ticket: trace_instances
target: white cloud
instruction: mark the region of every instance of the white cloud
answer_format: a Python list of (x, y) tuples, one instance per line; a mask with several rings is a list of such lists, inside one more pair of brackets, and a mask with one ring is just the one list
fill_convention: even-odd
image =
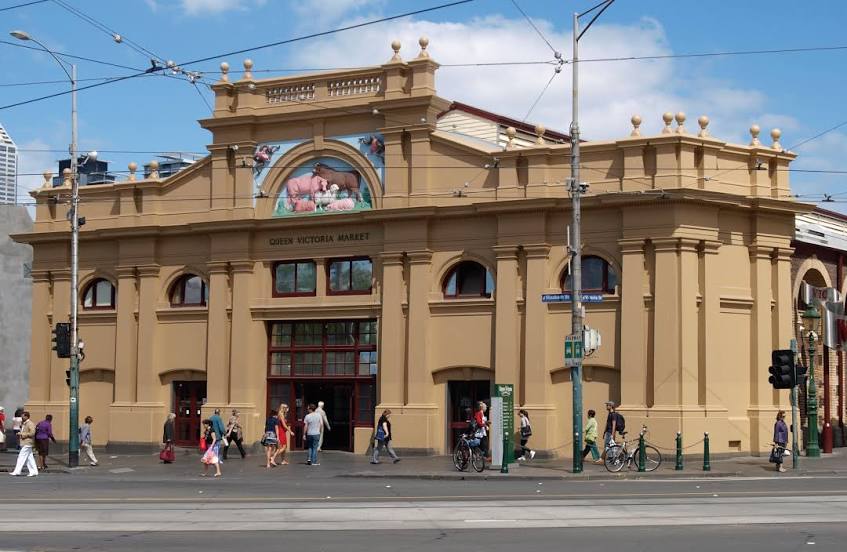
[[(181, 6), (185, 14), (194, 16), (201, 15), (211, 15), (233, 10), (248, 10), (255, 7), (262, 7), (266, 2), (266, 0), (181, 0)], [(148, 0), (148, 5), (152, 1), (155, 6), (155, 0)]]
[(318, 21), (324, 25), (335, 22), (345, 17), (349, 14), (364, 9), (376, 9), (380, 8), (385, 4), (385, 0), (322, 0), (318, 2), (304, 2), (301, 0), (297, 0), (291, 4), (291, 8), (301, 17), (306, 18), (311, 22)]
[[(763, 113), (766, 97), (761, 92), (697, 75), (687, 76), (685, 63), (670, 59), (645, 61), (585, 62), (580, 67), (580, 126), (586, 139), (607, 139), (628, 135), (631, 129), (630, 118), (635, 112), (643, 116), (643, 132), (656, 132), (662, 127), (661, 113), (683, 111), (688, 113), (688, 129), (697, 129), (697, 116), (704, 113), (711, 117), (710, 129), (714, 135), (731, 140), (743, 139), (753, 115)], [(424, 34), (430, 38), (429, 50), (433, 58), (444, 65), (466, 63), (537, 60), (551, 60), (553, 56), (549, 48), (522, 19), (489, 16), (464, 22), (439, 22), (406, 20), (337, 34), (300, 48), (295, 54), (295, 62), (309, 66), (326, 65), (328, 59), (344, 59), (345, 65), (378, 65), (391, 57), (389, 43), (396, 37), (403, 43), (402, 56), (409, 60), (418, 54), (417, 38)], [(444, 67), (438, 71), (436, 85), (441, 96), (521, 119), (553, 73), (553, 66), (530, 65), (524, 66), (458, 68)], [(661, 24), (651, 18), (629, 25), (595, 25), (580, 43), (580, 59), (673, 54)], [(527, 120), (531, 123), (541, 122), (550, 128), (566, 131), (571, 119), (571, 69), (566, 65)], [(569, 58), (571, 41), (569, 33), (557, 32), (548, 21), (535, 19), (536, 23), (547, 38)]]

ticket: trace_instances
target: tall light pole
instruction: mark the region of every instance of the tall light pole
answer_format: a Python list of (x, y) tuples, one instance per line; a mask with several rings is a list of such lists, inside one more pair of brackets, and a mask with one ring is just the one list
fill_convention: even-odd
[[(580, 181), (580, 134), (578, 114), (579, 87), (578, 80), (578, 41), (596, 20), (615, 0), (605, 0), (584, 13), (573, 13), (572, 101), (572, 121), (570, 127), (571, 151), (571, 174), (569, 190), (571, 195), (573, 216), (570, 247), (571, 261), (570, 265), (571, 279), (572, 321), (572, 334), (581, 344), (583, 340), (584, 318), (581, 293), (582, 289), (581, 272), (581, 195), (586, 188)], [(583, 411), (582, 388), (582, 361), (583, 347), (580, 345), (575, 364), (571, 369), (572, 395), (573, 440), (573, 473), (583, 472), (582, 453), (582, 429)], [(579, 27), (579, 18), (587, 15), (599, 9), (599, 10), (580, 33)]]
[[(79, 184), (77, 142), (77, 68), (75, 64), (70, 64), (71, 69), (69, 73), (64, 62), (48, 47), (24, 31), (15, 30), (10, 32), (11, 37), (24, 41), (32, 41), (52, 56), (69, 79), (71, 86), (71, 102), (72, 106), (71, 117), (72, 130), (71, 143), (69, 148), (72, 190), (71, 195), (71, 270), (70, 297), (71, 337), (69, 420), (69, 466), (76, 467), (79, 463), (79, 368), (80, 354), (78, 330), (78, 249), (80, 220), (78, 212), (79, 198)], [(91, 152), (85, 161), (96, 160), (97, 152)]]

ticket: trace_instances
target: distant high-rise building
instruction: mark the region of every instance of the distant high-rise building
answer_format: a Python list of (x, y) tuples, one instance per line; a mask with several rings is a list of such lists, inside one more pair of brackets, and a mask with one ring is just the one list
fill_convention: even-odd
[(17, 146), (0, 123), (0, 204), (15, 204), (17, 192)]

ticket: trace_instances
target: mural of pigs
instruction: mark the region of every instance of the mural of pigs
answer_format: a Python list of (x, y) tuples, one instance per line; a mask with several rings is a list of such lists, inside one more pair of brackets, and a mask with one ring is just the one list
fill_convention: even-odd
[(333, 201), (326, 206), (325, 209), (327, 211), (344, 211), (353, 210), (355, 207), (355, 201), (351, 198), (347, 197), (349, 198), (345, 198)]
[(360, 186), (360, 176), (358, 172), (354, 171), (337, 171), (322, 163), (315, 163), (313, 170), (313, 174), (325, 180), (330, 185), (337, 185), (340, 191), (347, 191), (350, 196), (355, 197), (355, 201), (362, 201), (362, 196)]
[(322, 177), (312, 174), (308, 174), (301, 176), (288, 179), (285, 184), (287, 196), (287, 206), (289, 211), (296, 210), (295, 206), (298, 200), (304, 199), (309, 200), (312, 205), (312, 210), (315, 210), (313, 201), (316, 197), (316, 193), (322, 190), (326, 190), (327, 181)]

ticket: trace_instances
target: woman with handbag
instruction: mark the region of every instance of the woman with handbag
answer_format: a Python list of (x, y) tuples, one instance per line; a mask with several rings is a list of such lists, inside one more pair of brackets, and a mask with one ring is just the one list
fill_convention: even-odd
[(278, 465), (288, 465), (289, 463), (286, 458), (286, 452), (288, 449), (288, 443), (291, 441), (290, 436), (291, 431), (287, 423), (287, 417), (289, 410), (288, 404), (282, 403), (279, 408), (276, 427), (277, 435), (277, 447), (273, 459), (276, 463), (277, 457), (281, 457), (282, 461)]
[(271, 410), (265, 424), (263, 437), (261, 443), (266, 448), (266, 468), (270, 468), (277, 465), (274, 461), (275, 454), (278, 444), (277, 427), (278, 423), (277, 412), (276, 410)]
[(243, 434), (240, 422), (240, 412), (236, 409), (232, 409), (232, 415), (229, 419), (226, 428), (226, 443), (223, 447), (223, 459), (226, 460), (228, 455), (228, 450), (231, 445), (235, 443), (243, 459), (246, 455), (243, 445)]
[(521, 409), (519, 410), (520, 426), (520, 440), (521, 456), (516, 460), (521, 461), (526, 461), (526, 455), (529, 454), (530, 459), (534, 459), (536, 453), (528, 447), (526, 446), (528, 442), (529, 437), (532, 436), (532, 429), (527, 410)]
[(390, 418), (391, 411), (386, 408), (378, 420), (371, 464), (379, 464), (379, 451), (384, 446), (395, 464), (401, 460), (391, 446), (390, 442), (392, 437)]
[(209, 466), (214, 464), (216, 471), (214, 477), (221, 477), (220, 462), (220, 457), (221, 441), (217, 439), (217, 435), (213, 428), (213, 422), (209, 419), (203, 420), (204, 430), (203, 436), (201, 439), (201, 448), (205, 445), (205, 451), (200, 461), (205, 465), (201, 476), (207, 476)]
[(783, 464), (784, 453), (787, 445), (788, 435), (788, 428), (784, 420), (785, 414), (785, 410), (779, 410), (777, 414), (774, 430), (774, 446), (770, 456), (770, 462), (776, 464), (777, 471), (782, 473), (786, 471), (782, 464)]
[(173, 463), (175, 459), (174, 444), (174, 437), (175, 431), (174, 426), (174, 422), (176, 415), (173, 413), (169, 413), (164, 423), (163, 430), (163, 436), (162, 440), (163, 446), (159, 456), (160, 459), (163, 463), (168, 464)]

